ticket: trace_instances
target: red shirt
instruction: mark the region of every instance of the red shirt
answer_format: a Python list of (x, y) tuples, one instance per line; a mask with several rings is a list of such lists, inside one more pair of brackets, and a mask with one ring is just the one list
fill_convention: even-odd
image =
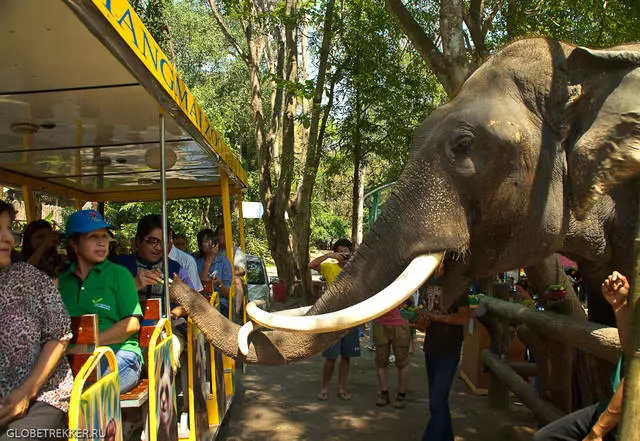
[(383, 315), (374, 320), (375, 324), (380, 324), (386, 326), (399, 326), (406, 325), (407, 321), (402, 317), (400, 313), (399, 308), (394, 308), (394, 309)]

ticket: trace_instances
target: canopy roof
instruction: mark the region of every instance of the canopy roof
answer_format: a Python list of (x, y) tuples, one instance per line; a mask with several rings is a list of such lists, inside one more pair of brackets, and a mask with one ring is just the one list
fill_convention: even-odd
[(220, 194), (221, 170), (226, 171), (231, 186), (240, 191), (246, 187), (247, 179), (243, 169), (177, 74), (175, 70), (126, 0), (1, 0), (0, 8), (0, 181), (12, 185), (29, 185), (32, 189), (83, 200), (104, 201), (160, 199), (160, 111), (165, 113), (165, 135), (167, 155), (167, 185), (169, 198), (186, 198)]

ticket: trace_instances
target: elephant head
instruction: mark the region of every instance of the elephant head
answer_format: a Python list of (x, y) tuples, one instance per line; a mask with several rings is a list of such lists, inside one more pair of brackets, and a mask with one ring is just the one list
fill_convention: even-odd
[[(488, 277), (505, 270), (536, 264), (563, 248), (567, 234), (575, 223), (590, 217), (601, 198), (614, 188), (636, 178), (640, 169), (640, 102), (636, 99), (640, 84), (640, 45), (631, 45), (596, 51), (543, 39), (518, 40), (489, 58), (465, 83), (454, 100), (434, 111), (415, 132), (412, 156), (374, 226), (335, 282), (302, 318), (267, 317), (270, 326), (281, 330), (252, 332), (246, 358), (239, 354), (237, 339), (239, 327), (226, 321), (197, 296), (191, 295), (183, 285), (175, 285), (172, 291), (213, 344), (229, 355), (260, 363), (284, 363), (299, 360), (323, 349), (349, 328), (377, 316), (401, 302), (415, 287), (410, 287), (377, 309), (366, 301), (392, 283), (405, 284), (407, 266), (421, 273), (413, 282), (420, 284), (428, 275), (419, 262), (427, 262), (433, 271), (434, 263), (424, 256), (443, 252), (445, 307), (454, 300), (452, 293), (460, 293), (472, 278)], [(257, 322), (264, 321), (264, 314), (256, 314)], [(315, 327), (320, 322), (333, 325)]]

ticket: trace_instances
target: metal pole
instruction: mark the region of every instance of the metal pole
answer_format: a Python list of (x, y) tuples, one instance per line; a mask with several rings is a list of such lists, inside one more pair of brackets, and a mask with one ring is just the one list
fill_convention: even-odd
[(233, 245), (231, 215), (231, 206), (229, 182), (228, 176), (224, 170), (220, 170), (220, 179), (222, 198), (223, 218), (223, 222), (225, 234), (225, 248), (226, 256), (230, 262), (232, 270), (232, 282), (230, 286), (228, 299), (229, 305), (228, 316), (229, 320), (233, 320), (235, 288), (234, 279), (235, 275), (235, 271), (233, 251)]
[(243, 203), (243, 195), (240, 191), (236, 198), (238, 210), (238, 219), (239, 233), (240, 247), (244, 253), (246, 252), (245, 245), (245, 238), (244, 223), (242, 203)]
[(622, 417), (620, 423), (618, 439), (627, 441), (640, 441), (640, 420), (638, 416), (640, 412), (640, 277), (637, 273), (640, 269), (639, 263), (640, 253), (640, 223), (639, 225), (634, 243), (636, 260), (635, 271), (633, 275), (632, 289), (628, 299), (629, 309), (629, 328), (624, 346), (625, 368), (626, 373), (624, 383)]
[(166, 173), (165, 131), (165, 119), (164, 110), (160, 109), (159, 119), (160, 125), (160, 143), (161, 165), (161, 208), (163, 228), (162, 227), (163, 247), (163, 273), (164, 279), (165, 311), (166, 317), (170, 317), (171, 305), (169, 290), (169, 285), (168, 250), (168, 225), (167, 210), (166, 206), (167, 202)]
[(375, 223), (377, 219), (378, 215), (379, 203), (379, 192), (375, 192), (373, 195), (372, 207), (373, 213), (373, 222)]

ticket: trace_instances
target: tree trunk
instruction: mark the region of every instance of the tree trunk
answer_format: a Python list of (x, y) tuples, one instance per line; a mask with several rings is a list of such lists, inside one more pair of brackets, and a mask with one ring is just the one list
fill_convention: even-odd
[(353, 185), (354, 197), (352, 217), (352, 241), (355, 250), (362, 241), (363, 239), (363, 227), (364, 221), (363, 217), (364, 209), (364, 195), (366, 179), (366, 166), (360, 164), (360, 171), (358, 174), (358, 178), (356, 183), (355, 170), (354, 171), (354, 181)]
[(302, 178), (290, 208), (290, 212), (294, 222), (293, 235), (293, 253), (297, 266), (303, 294), (301, 298), (303, 304), (309, 304), (313, 298), (313, 287), (310, 272), (307, 267), (309, 262), (309, 249), (311, 206), (312, 195), (322, 151), (323, 142), (328, 115), (333, 103), (335, 82), (332, 82), (327, 104), (323, 113), (322, 102), (324, 91), (333, 31), (332, 31), (335, 0), (329, 0), (326, 8), (322, 42), (320, 49), (318, 70), (311, 112), (308, 143)]
[(355, 104), (356, 121), (354, 125), (353, 142), (354, 167), (352, 187), (352, 214), (351, 219), (352, 229), (351, 240), (355, 247), (361, 243), (362, 239), (362, 210), (364, 191), (364, 177), (362, 171), (362, 159), (363, 155), (361, 129), (362, 113), (359, 96), (359, 91), (356, 89)]
[(470, 64), (467, 59), (466, 50), (464, 39), (463, 20), (463, 16), (464, 4), (463, 0), (449, 0), (440, 2), (440, 31), (442, 39), (443, 56), (446, 68), (446, 75), (449, 80), (452, 94), (456, 95), (470, 71)]

